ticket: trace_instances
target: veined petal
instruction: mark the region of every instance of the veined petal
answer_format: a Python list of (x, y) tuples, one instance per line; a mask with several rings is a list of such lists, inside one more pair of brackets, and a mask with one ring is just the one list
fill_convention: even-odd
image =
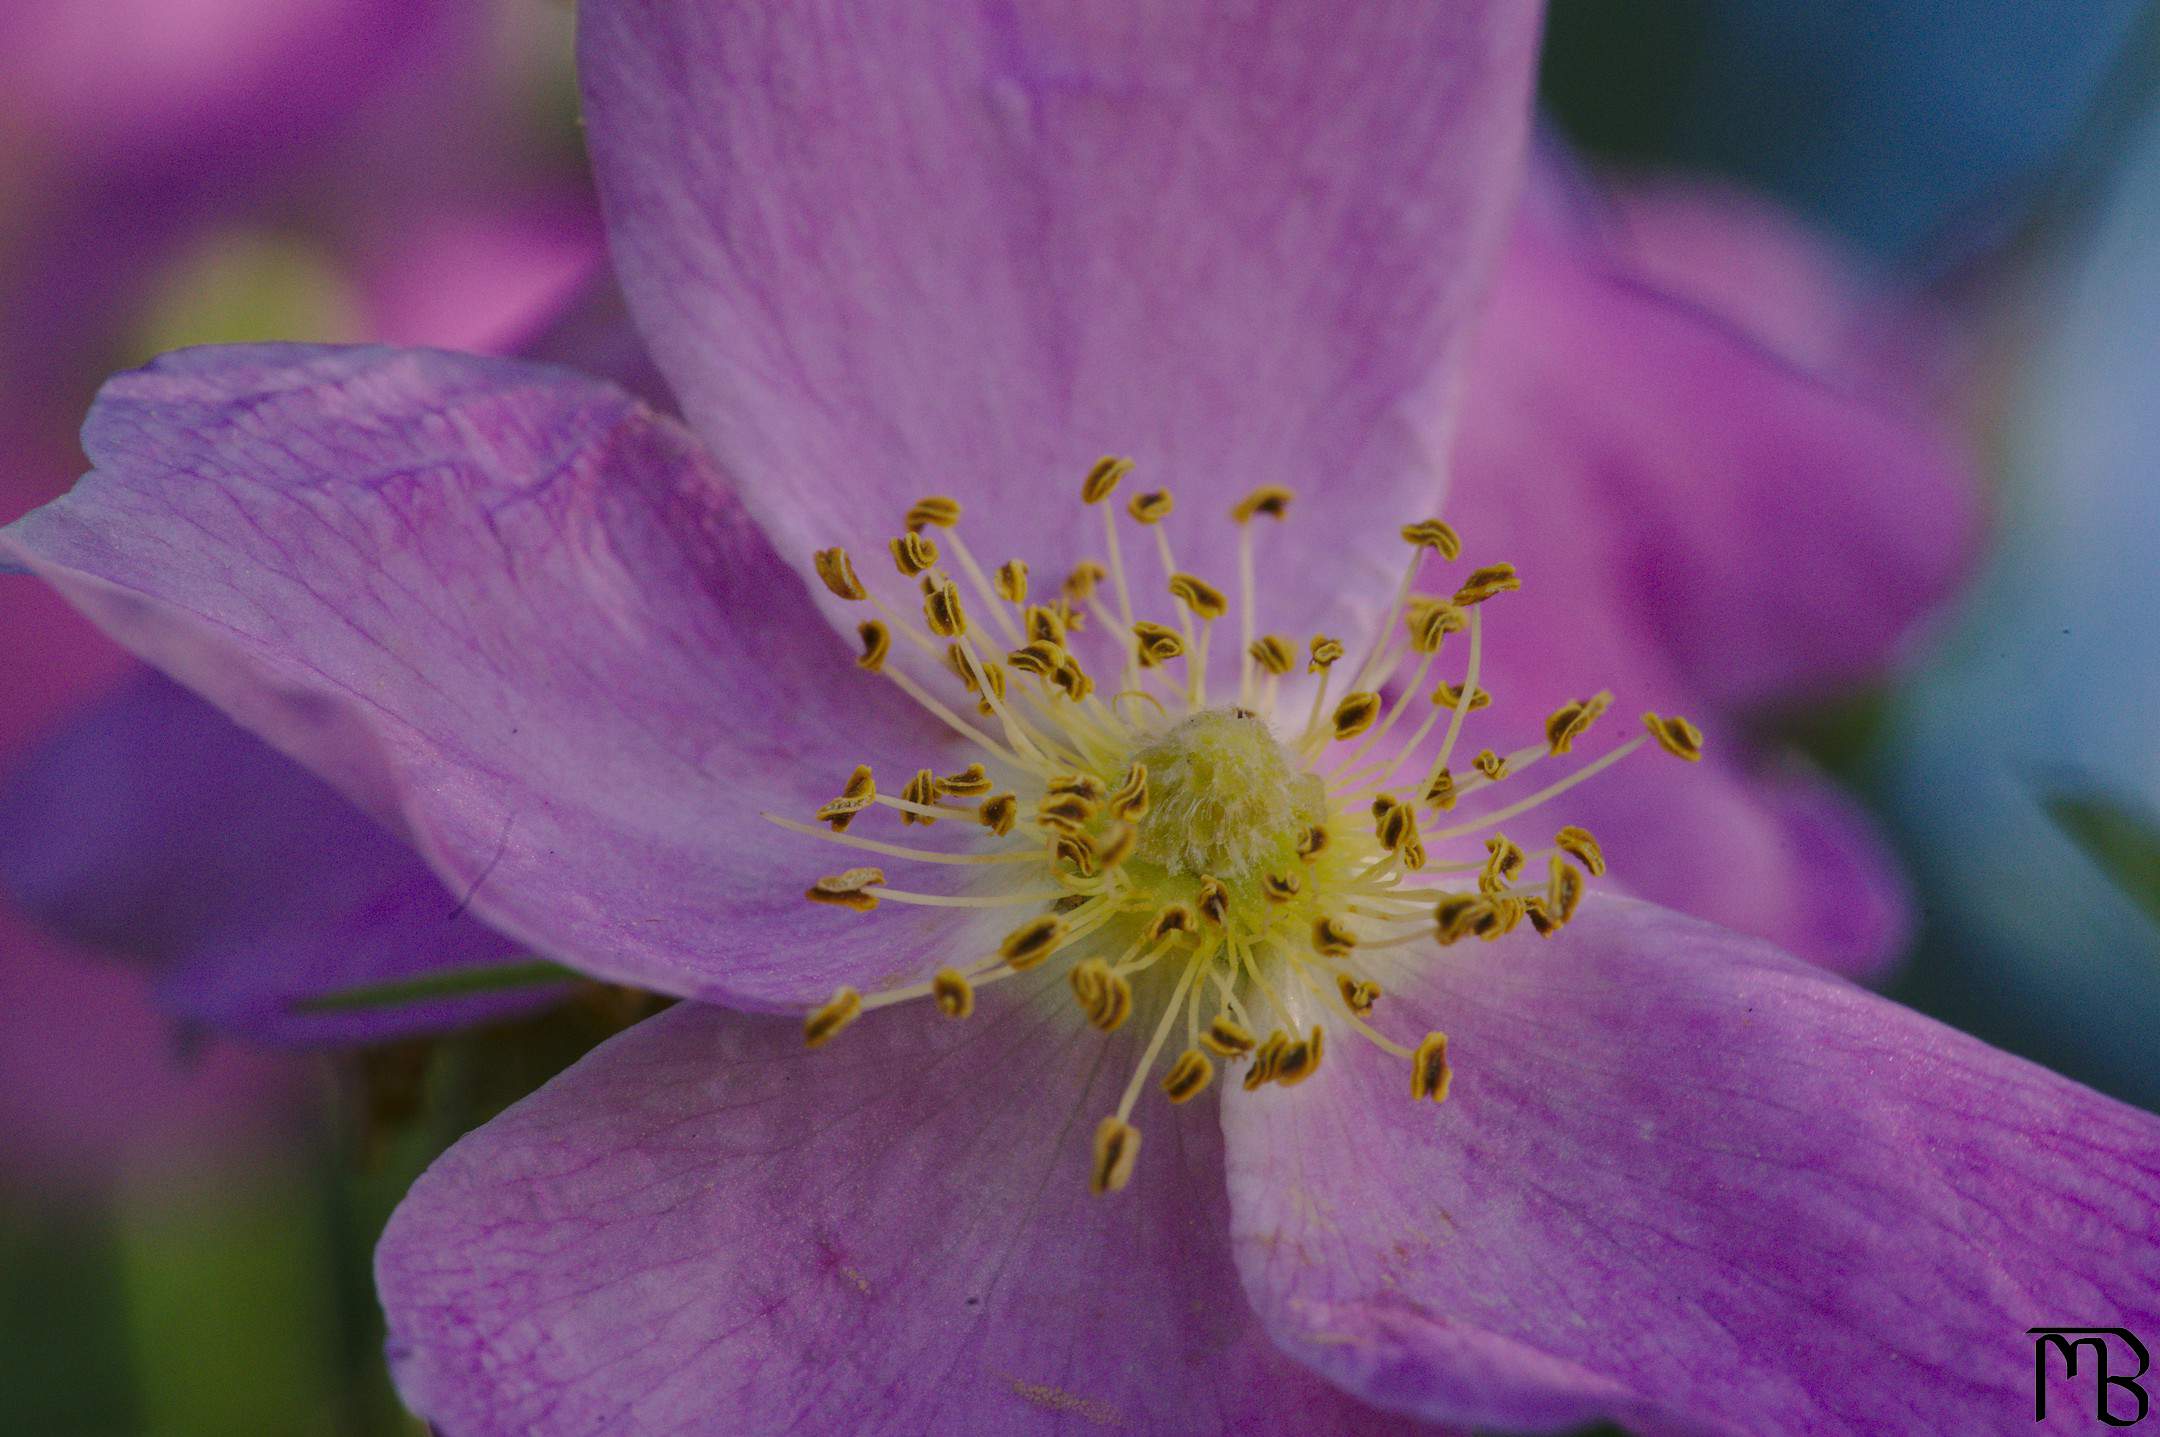
[(1257, 485), (1301, 491), (1332, 538), (1326, 555), (1268, 570), (1278, 627), (1358, 632), (1402, 563), (1396, 528), (1439, 504), (1452, 411), (1450, 378), (1515, 188), (1541, 7), (1521, 0), (1390, 0), (1360, 5), (957, 3), (924, 8), (848, 2), (781, 6), (595, 0), (580, 7), (580, 62), (588, 131), (616, 267), (660, 369), (791, 563), (833, 543), (879, 549), (919, 494), (947, 494), (1051, 576), (1103, 547), (1094, 527), (1045, 521), (1044, 502), (1068, 498), (1099, 455), (1128, 454), (1138, 465), (1127, 489), (1170, 488), (1184, 513), (1165, 521), (1185, 566), (1220, 584), (1234, 578), (1234, 532), (1219, 517)]
[(1128, 1189), (1104, 1199), (1088, 1194), (1089, 1126), (1122, 1085), (1137, 1037), (1103, 1038), (1084, 1025), (1057, 977), (986, 989), (976, 1014), (957, 1024), (921, 1006), (869, 1015), (826, 1049), (805, 1053), (799, 1025), (683, 1005), (631, 1030), (456, 1147), (417, 1183), (388, 1228), (376, 1258), (395, 1379), (412, 1409), (459, 1437), (633, 1434), (1168, 1432), (1202, 1434), (1383, 1432), (1396, 1429), (1272, 1350), (1239, 1293), (1229, 1255), (1216, 1125), (1150, 1095), (1140, 1112), (1148, 1149)]
[(254, 346), (181, 352), (108, 384), (84, 431), (94, 469), (71, 494), (0, 532), (0, 551), (47, 577), (126, 645), (198, 690), (410, 837), (464, 909), (534, 951), (604, 978), (751, 1005), (796, 1005), (889, 972), (891, 940), (800, 898), (822, 857), (806, 843), (776, 843), (761, 808), (808, 815), (862, 762), (942, 763), (944, 740), (848, 657), (686, 434), (617, 391), (546, 367), (417, 351)]
[[(2160, 1319), (2160, 1121), (1835, 980), (1764, 945), (1643, 904), (1595, 898), (1559, 938), (1465, 945), (1399, 969), (1387, 998), (1412, 1025), (1446, 1030), (1456, 1078), (1444, 1107), (1411, 1103), (1398, 1068), (1353, 1049), (1330, 1065), (1335, 1078), (1256, 1098), (1225, 1093), (1235, 1245), (1247, 1290), (1284, 1348), (1367, 1400), (1440, 1420), (1552, 1431), (1606, 1417), (1651, 1431), (2002, 1432), (2031, 1423), (2034, 1325), (2121, 1325), (2149, 1334)], [(2063, 1385), (2050, 1404), (2091, 1400)]]
[(562, 985), (337, 1013), (309, 1011), (307, 1003), (327, 995), (450, 969), (510, 964), (524, 954), (519, 945), (467, 916), (418, 854), (313, 776), (176, 683), (148, 674), (83, 715), (30, 756), (0, 789), (0, 886), (27, 911), (77, 945), (141, 958), (155, 975), (160, 1005), (169, 1015), (276, 1045), (380, 1041), (393, 1035), (458, 1027), (559, 999)]

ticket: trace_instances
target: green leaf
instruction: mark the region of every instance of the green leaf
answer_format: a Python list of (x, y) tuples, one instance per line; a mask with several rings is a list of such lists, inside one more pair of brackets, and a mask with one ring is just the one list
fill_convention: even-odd
[(449, 968), (415, 978), (353, 988), (296, 1001), (291, 1007), (301, 1013), (346, 1012), (574, 981), (582, 977), (574, 971), (541, 959), (517, 963)]
[(2042, 806), (2059, 828), (2134, 902), (2155, 922), (2160, 924), (2160, 820), (2123, 802), (2098, 793), (2058, 791), (2041, 795)]

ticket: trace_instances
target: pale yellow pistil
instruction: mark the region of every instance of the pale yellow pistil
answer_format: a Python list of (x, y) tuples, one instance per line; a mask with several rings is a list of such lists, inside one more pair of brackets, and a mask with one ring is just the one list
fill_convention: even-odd
[[(1133, 1114), (1152, 1073), (1171, 1104), (1189, 1102), (1213, 1085), (1217, 1063), (1243, 1063), (1245, 1089), (1301, 1084), (1321, 1069), (1331, 1026), (1405, 1063), (1413, 1098), (1445, 1099), (1451, 1079), (1443, 1033), (1389, 1035), (1387, 992), (1415, 981), (1404, 968), (1463, 938), (1493, 939), (1527, 922), (1546, 935), (1564, 927), (1605, 860), (1592, 835), (1571, 826), (1529, 853), (1498, 830), (1649, 742), (1689, 761), (1701, 756), (1701, 735), (1683, 719), (1645, 715), (1645, 731), (1521, 799), (1443, 824), (1438, 816), (1578, 743), (1611, 703), (1604, 693), (1556, 709), (1540, 743), (1456, 759), (1470, 714), (1482, 706), (1483, 605), (1520, 584), (1505, 563), (1472, 568), (1447, 597), (1414, 592), (1428, 561), (1457, 561), (1462, 541), (1438, 519), (1404, 526), (1408, 562), (1387, 615), (1352, 669), (1342, 640), (1318, 634), (1299, 647), (1258, 622), (1254, 519), (1286, 517), (1290, 491), (1263, 487), (1237, 506), (1237, 598), (1178, 565), (1168, 490), (1110, 502), (1133, 466), (1107, 457), (1084, 478), (1081, 499), (1102, 512), (1103, 560), (1083, 562), (1051, 595), (1031, 594), (1030, 566), (1016, 557), (989, 571), (959, 539), (960, 504), (938, 495), (913, 505), (888, 549), (901, 592), (875, 595), (842, 549), (820, 552), (816, 571), (834, 597), (869, 606), (858, 666), (891, 682), (974, 748), (977, 759), (955, 774), (920, 768), (889, 792), (861, 765), (814, 814), (765, 816), (778, 826), (880, 858), (961, 876), (962, 892), (918, 892), (862, 861), (809, 883), (808, 900), (869, 914), (887, 903), (978, 911), (989, 935), (926, 977), (864, 993), (845, 987), (806, 1017), (805, 1040), (820, 1046), (869, 1010), (922, 998), (951, 1019), (972, 1016), (980, 987), (1054, 964), (1066, 981), (1044, 990), (1106, 1035), (1139, 1021), (1148, 1031), (1116, 1109), (1097, 1125), (1090, 1174), (1097, 1193), (1124, 1187), (1141, 1151)], [(1209, 699), (1211, 633), (1235, 610), (1240, 651), (1234, 703)], [(1146, 529), (1163, 581), (1152, 612), (1125, 561), (1120, 522)], [(903, 843), (854, 831), (878, 814), (954, 839)], [(1428, 690), (1447, 637), (1467, 634), (1463, 673)]]

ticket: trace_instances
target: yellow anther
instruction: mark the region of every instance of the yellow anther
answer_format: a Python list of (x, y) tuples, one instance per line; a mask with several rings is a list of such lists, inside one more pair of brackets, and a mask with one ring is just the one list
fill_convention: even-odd
[(1480, 875), (1480, 885), (1488, 893), (1496, 893), (1508, 882), (1520, 874), (1526, 861), (1526, 853), (1504, 835), (1497, 834), (1486, 841), (1488, 859)]
[(1079, 773), (1052, 776), (1045, 784), (1045, 794), (1050, 795), (1076, 795), (1098, 805), (1105, 799), (1107, 791), (1102, 781), (1093, 774)]
[(1070, 655), (1050, 675), (1050, 681), (1075, 703), (1083, 701), (1093, 692), (1093, 681)]
[(1118, 789), (1108, 796), (1108, 810), (1116, 818), (1136, 821), (1146, 816), (1150, 807), (1147, 769), (1142, 763), (1134, 762), (1130, 766)]
[(843, 548), (835, 547), (817, 551), (814, 556), (815, 570), (828, 589), (836, 596), (844, 600), (859, 601), (867, 598), (867, 592), (858, 579), (850, 557)]
[(911, 507), (906, 514), (905, 527), (911, 532), (920, 532), (925, 526), (951, 527), (957, 523), (961, 515), (961, 507), (957, 500), (943, 496), (927, 496)]
[(1201, 1037), (1201, 1043), (1220, 1056), (1228, 1058), (1241, 1056), (1254, 1051), (1256, 1040), (1252, 1034), (1226, 1014), (1218, 1014)]
[[(1458, 685), (1442, 682), (1431, 695), (1431, 702), (1440, 708), (1451, 709), (1458, 707), (1462, 701), (1462, 688)], [(1492, 695), (1481, 687), (1472, 690), (1467, 710), (1473, 712), (1491, 705)]]
[(1310, 641), (1307, 673), (1324, 672), (1344, 656), (1345, 649), (1340, 641), (1324, 635), (1315, 634)]
[(1474, 769), (1489, 781), (1496, 782), (1505, 777), (1508, 770), (1507, 760), (1490, 749), (1482, 749), (1473, 760)]
[(1345, 695), (1335, 706), (1331, 721), (1334, 738), (1339, 741), (1356, 737), (1371, 727), (1381, 712), (1382, 700), (1378, 692), (1358, 691)]
[(1451, 810), (1455, 805), (1457, 794), (1456, 784), (1450, 770), (1444, 767), (1434, 776), (1423, 797), (1425, 803), (1442, 811)]
[(1016, 821), (1018, 809), (1018, 800), (1015, 794), (1008, 792), (987, 797), (978, 808), (978, 821), (997, 836), (1002, 837), (1010, 833)]
[(1153, 668), (1184, 653), (1183, 640), (1177, 632), (1160, 624), (1149, 621), (1138, 621), (1133, 625), (1138, 661), (1142, 668)]
[(885, 624), (875, 619), (859, 624), (857, 630), (863, 651), (856, 661), (858, 666), (869, 672), (875, 673), (880, 671), (890, 649), (890, 634)]
[(1099, 503), (1108, 497), (1134, 466), (1131, 459), (1105, 455), (1093, 465), (1083, 481), (1081, 496), (1083, 503), (1091, 505)]
[[(935, 773), (928, 769), (921, 769), (904, 786), (900, 796), (906, 802), (926, 806), (934, 805), (942, 793)], [(903, 825), (922, 824), (926, 826), (933, 825), (937, 821), (934, 816), (903, 810), (901, 814)]]
[(811, 901), (866, 912), (876, 909), (879, 904), (878, 897), (863, 890), (870, 887), (883, 885), (886, 877), (880, 869), (873, 867), (859, 867), (846, 870), (839, 874), (820, 877), (804, 894)]
[(1022, 971), (1037, 965), (1053, 951), (1066, 930), (1063, 920), (1054, 915), (1045, 914), (1032, 919), (1015, 929), (1001, 941), (998, 956), (1013, 970)]
[(1400, 533), (1403, 540), (1415, 547), (1435, 550), (1445, 559), (1451, 561), (1459, 557), (1462, 545), (1456, 531), (1444, 522), (1435, 518), (1403, 526)]
[(805, 1019), (804, 1032), (806, 1046), (812, 1048), (821, 1046), (855, 1020), (862, 1012), (862, 998), (854, 988), (843, 986), (836, 990), (832, 998), (809, 1014)]
[(1082, 830), (1098, 811), (1098, 804), (1081, 793), (1053, 793), (1047, 795), (1037, 804), (1036, 817), (1047, 827), (1070, 833)]
[(1592, 877), (1602, 877), (1606, 871), (1606, 863), (1600, 846), (1589, 830), (1571, 825), (1561, 829), (1554, 837), (1554, 846), (1577, 859)]
[(960, 772), (942, 777), (938, 782), (941, 794), (958, 797), (975, 797), (989, 793), (993, 784), (981, 763), (972, 763)]
[(1162, 1088), (1171, 1103), (1181, 1104), (1198, 1095), (1210, 1085), (1214, 1076), (1214, 1065), (1199, 1048), (1188, 1048), (1178, 1057), (1162, 1081)]
[(1229, 899), (1227, 887), (1218, 879), (1212, 876), (1203, 876), (1197, 890), (1196, 901), (1200, 914), (1210, 923), (1219, 927), (1224, 925), (1229, 910)]
[(1039, 677), (1047, 677), (1056, 672), (1066, 661), (1066, 653), (1060, 644), (1044, 640), (1036, 640), (1006, 654), (1006, 662), (1013, 670)]
[(1196, 576), (1182, 572), (1172, 576), (1167, 585), (1172, 596), (1187, 606), (1198, 617), (1204, 620), (1215, 620), (1228, 611), (1227, 599), (1219, 590)]
[(1563, 755), (1569, 752), (1575, 739), (1581, 737), (1612, 703), (1612, 694), (1600, 693), (1588, 699), (1568, 703), (1557, 710), (1547, 719), (1545, 731), (1550, 753)]
[(1041, 605), (1028, 605), (1023, 614), (1023, 625), (1031, 642), (1053, 644), (1062, 650), (1067, 632), (1065, 624), (1055, 610)]
[(1486, 908), (1474, 918), (1470, 931), (1483, 941), (1492, 941), (1512, 931), (1527, 914), (1527, 906), (1523, 900), (1512, 897), (1496, 896), (1489, 900)]
[(960, 1019), (970, 1016), (974, 1009), (974, 987), (964, 975), (954, 968), (947, 967), (939, 969), (932, 979), (932, 994), (937, 1007), (948, 1017)]
[(1290, 1042), (1288, 1035), (1278, 1029), (1271, 1032), (1253, 1053), (1252, 1062), (1244, 1077), (1243, 1086), (1246, 1091), (1254, 1091), (1272, 1080)]
[(1322, 1061), (1324, 1030), (1316, 1024), (1306, 1039), (1288, 1044), (1283, 1050), (1275, 1065), (1272, 1075), (1273, 1081), (1284, 1087), (1294, 1087), (1318, 1070)]
[(1128, 513), (1137, 522), (1144, 525), (1152, 525), (1168, 515), (1173, 510), (1173, 498), (1166, 489), (1137, 494), (1128, 501)]
[(1480, 920), (1492, 907), (1490, 900), (1478, 893), (1451, 893), (1439, 900), (1434, 907), (1435, 937), (1442, 946), (1449, 945), (1470, 934)]
[(1703, 754), (1703, 734), (1691, 722), (1679, 716), (1661, 716), (1654, 712), (1646, 712), (1643, 717), (1646, 729), (1666, 752), (1689, 762), (1698, 762)]
[(1372, 804), (1372, 811), (1375, 821), (1375, 835), (1387, 852), (1400, 854), (1419, 841), (1419, 831), (1412, 807), (1384, 794), (1375, 798)]
[(1130, 1016), (1132, 1001), (1130, 985), (1124, 977), (1116, 973), (1100, 957), (1090, 957), (1074, 965), (1068, 975), (1069, 984), (1088, 1022), (1100, 1031), (1115, 1031)]
[(1294, 900), (1301, 888), (1301, 879), (1294, 873), (1268, 874), (1262, 877), (1261, 886), (1263, 895), (1269, 902), (1284, 903)]
[(1252, 642), (1246, 651), (1265, 673), (1280, 676), (1289, 672), (1294, 662), (1294, 650), (1290, 642), (1282, 636), (1270, 634), (1262, 636)]
[(1357, 937), (1339, 920), (1329, 916), (1322, 916), (1315, 920), (1312, 930), (1312, 945), (1315, 952), (1324, 957), (1333, 958), (1347, 956), (1357, 946)]
[(1097, 846), (1095, 861), (1099, 870), (1107, 871), (1121, 866), (1137, 846), (1139, 834), (1138, 825), (1119, 820), (1108, 827)]
[(1097, 872), (1095, 844), (1085, 833), (1057, 833), (1051, 846), (1054, 861), (1070, 863), (1081, 877), (1091, 877)]
[(1338, 991), (1346, 1008), (1354, 1015), (1361, 1017), (1369, 1014), (1382, 994), (1380, 986), (1374, 982), (1356, 979), (1347, 974), (1339, 974), (1337, 981)]
[(1437, 652), (1447, 634), (1462, 631), (1467, 627), (1467, 618), (1461, 608), (1444, 600), (1419, 600), (1410, 606), (1405, 619), (1413, 651), (1423, 654)]
[(1237, 524), (1244, 525), (1256, 516), (1262, 515), (1279, 520), (1285, 517), (1288, 506), (1294, 499), (1293, 490), (1280, 486), (1267, 485), (1255, 489), (1233, 507), (1230, 515)]
[(950, 638), (962, 636), (967, 632), (967, 621), (957, 585), (948, 580), (925, 595), (924, 610), (927, 625), (933, 635)]
[(1451, 1071), (1446, 1058), (1447, 1038), (1444, 1033), (1434, 1032), (1428, 1034), (1419, 1044), (1412, 1058), (1411, 1097), (1418, 1101), (1428, 1100), (1438, 1103), (1446, 1100), (1451, 1081)]
[(1095, 1132), (1093, 1159), (1090, 1175), (1090, 1190), (1096, 1197), (1120, 1190), (1129, 1182), (1140, 1148), (1141, 1136), (1139, 1130), (1120, 1118), (1112, 1116), (1103, 1119)]
[(814, 815), (818, 820), (828, 822), (836, 832), (844, 831), (855, 816), (875, 802), (877, 792), (871, 767), (859, 764), (851, 773), (840, 796), (820, 807)]
[(1453, 603), (1465, 607), (1483, 602), (1503, 591), (1519, 590), (1522, 586), (1512, 563), (1498, 563), (1477, 568), (1469, 575), (1453, 597)]
[(1586, 882), (1582, 871), (1555, 854), (1550, 863), (1550, 876), (1546, 901), (1548, 915), (1557, 927), (1571, 920), (1578, 908), (1585, 890)]
[(911, 531), (889, 541), (889, 549), (898, 571), (904, 576), (912, 578), (924, 573), (938, 562), (939, 550), (935, 542), (917, 532)]
[(1327, 847), (1328, 831), (1322, 824), (1303, 825), (1298, 831), (1294, 840), (1296, 852), (1301, 859), (1310, 862)]
[(994, 588), (1000, 597), (1014, 604), (1025, 604), (1028, 591), (1029, 567), (1023, 560), (1013, 559), (1000, 565), (994, 574)]
[(1062, 595), (1075, 602), (1083, 602), (1091, 597), (1102, 580), (1107, 576), (1107, 572), (1101, 564), (1091, 560), (1080, 562), (1067, 576), (1062, 586)]
[(1183, 903), (1172, 903), (1164, 907), (1152, 918), (1144, 931), (1145, 939), (1150, 945), (1176, 933), (1191, 933), (1196, 929), (1197, 921), (1193, 908)]

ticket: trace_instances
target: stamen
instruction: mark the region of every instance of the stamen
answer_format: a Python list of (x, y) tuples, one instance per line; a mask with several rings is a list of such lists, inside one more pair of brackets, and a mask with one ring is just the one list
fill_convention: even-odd
[(1430, 549), (1439, 553), (1443, 559), (1453, 561), (1460, 557), (1461, 541), (1452, 527), (1436, 518), (1403, 526), (1399, 533), (1402, 539), (1416, 548)]
[(1112, 1032), (1123, 1024), (1131, 1013), (1132, 997), (1129, 983), (1100, 958), (1086, 958), (1074, 965), (1068, 975), (1068, 981), (1087, 1021), (1099, 1031)]
[(972, 1014), (974, 1007), (974, 990), (968, 979), (956, 969), (948, 967), (939, 970), (933, 980), (933, 996), (938, 1007), (946, 1016), (957, 1019), (964, 1019)]
[(1412, 1059), (1411, 1082), (1411, 1095), (1414, 1101), (1444, 1102), (1448, 1094), (1452, 1075), (1446, 1058), (1447, 1038), (1444, 1033), (1431, 1032), (1419, 1044)]
[(1155, 525), (1172, 511), (1174, 504), (1172, 496), (1166, 489), (1135, 494), (1128, 502), (1127, 511), (1134, 520), (1143, 525)]
[(879, 898), (867, 890), (886, 881), (883, 872), (875, 867), (858, 867), (820, 878), (806, 891), (805, 896), (813, 902), (848, 908), (860, 912), (868, 912), (878, 908)]
[(1040, 963), (1055, 950), (1066, 931), (1064, 921), (1054, 915), (1042, 915), (1015, 929), (1002, 940), (998, 952), (999, 959), (1016, 971), (1024, 971)]
[(1188, 1048), (1176, 1060), (1160, 1084), (1171, 1104), (1181, 1104), (1198, 1095), (1210, 1085), (1214, 1077), (1214, 1066), (1207, 1056), (1197, 1048)]
[(1602, 692), (1586, 700), (1575, 701), (1563, 706), (1548, 718), (1545, 730), (1548, 747), (1554, 755), (1564, 755), (1569, 752), (1574, 740), (1582, 735), (1611, 706), (1613, 695)]
[(836, 990), (832, 998), (809, 1014), (805, 1019), (804, 1032), (806, 1046), (813, 1049), (821, 1046), (860, 1016), (863, 1004), (860, 994), (851, 987), (843, 986)]
[(843, 548), (834, 547), (818, 551), (814, 555), (815, 570), (828, 589), (838, 598), (851, 602), (864, 600), (869, 596), (857, 576), (849, 556)]
[(1703, 734), (1685, 718), (1674, 716), (1662, 717), (1654, 712), (1646, 712), (1643, 717), (1646, 729), (1665, 751), (1688, 762), (1699, 762), (1703, 753)]
[(1218, 1014), (1211, 1022), (1201, 1041), (1218, 1055), (1228, 1058), (1240, 1057), (1253, 1051), (1257, 1041), (1253, 1034), (1226, 1014)]
[(890, 632), (882, 622), (871, 620), (859, 624), (857, 632), (864, 651), (856, 661), (858, 666), (869, 672), (875, 673), (880, 671), (889, 652), (891, 641)]
[(829, 823), (835, 832), (844, 831), (858, 814), (876, 801), (877, 792), (871, 767), (859, 764), (852, 772), (840, 796), (821, 806), (814, 816), (819, 820)]
[(1363, 1017), (1371, 1012), (1382, 992), (1378, 983), (1356, 979), (1347, 974), (1339, 974), (1337, 978), (1338, 990), (1344, 1004), (1354, 1016)]
[(915, 578), (935, 566), (940, 556), (938, 546), (919, 532), (911, 531), (889, 541), (888, 547), (898, 572), (905, 577)]
[(1554, 838), (1555, 847), (1579, 860), (1591, 877), (1602, 877), (1606, 871), (1606, 863), (1599, 844), (1589, 830), (1571, 825), (1561, 828)]
[(1337, 958), (1346, 956), (1356, 948), (1358, 940), (1355, 934), (1334, 917), (1323, 915), (1314, 921), (1312, 932), (1312, 944), (1314, 951), (1323, 957)]
[(943, 496), (929, 496), (920, 500), (907, 511), (904, 527), (910, 532), (920, 532), (924, 527), (933, 525), (949, 529), (958, 523), (962, 508), (956, 500)]
[(1018, 801), (1016, 794), (1008, 792), (987, 797), (978, 809), (978, 821), (997, 836), (1002, 837), (1010, 833), (1017, 817)]
[(1381, 697), (1378, 693), (1367, 691), (1348, 693), (1337, 705), (1332, 715), (1331, 726), (1335, 740), (1342, 741), (1356, 737), (1372, 725), (1379, 713)]
[(1001, 565), (996, 572), (995, 589), (999, 596), (1016, 605), (1025, 604), (1028, 592), (1029, 566), (1023, 561), (1014, 558)]
[(1521, 589), (1521, 583), (1512, 564), (1498, 563), (1474, 569), (1455, 594), (1453, 600), (1456, 605), (1466, 607), (1480, 604), (1502, 592)]
[(1094, 1158), (1090, 1179), (1090, 1192), (1097, 1196), (1121, 1190), (1129, 1181), (1140, 1147), (1139, 1131), (1121, 1118), (1105, 1117), (1097, 1128), (1094, 1141)]

